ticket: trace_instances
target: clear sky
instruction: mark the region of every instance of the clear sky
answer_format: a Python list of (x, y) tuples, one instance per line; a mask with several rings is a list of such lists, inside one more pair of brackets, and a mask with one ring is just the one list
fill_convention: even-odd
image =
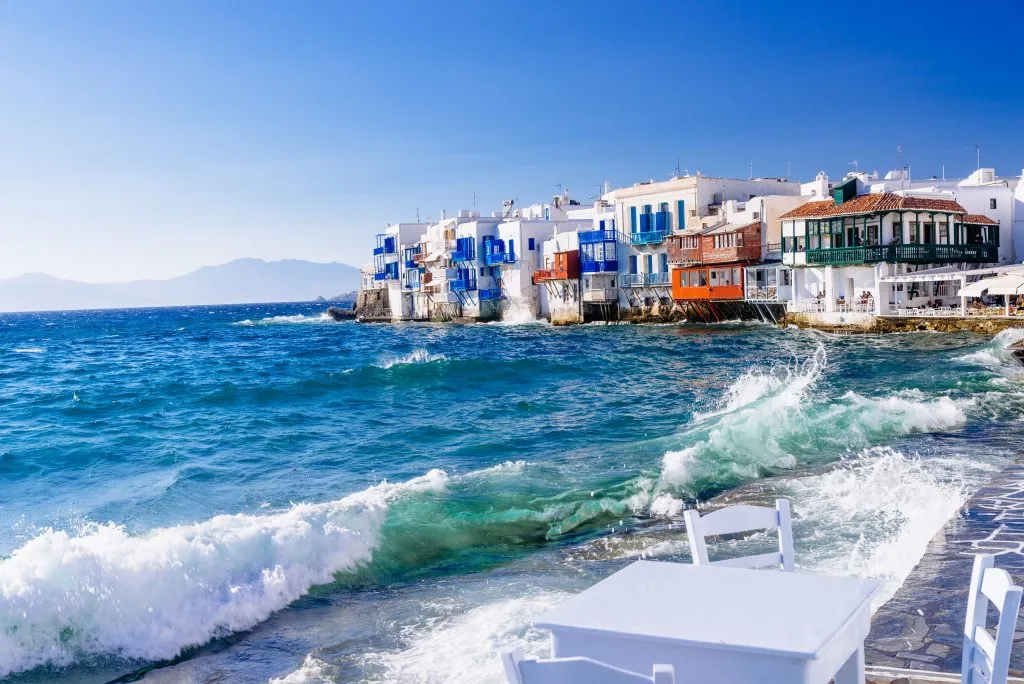
[(171, 276), (241, 256), (366, 263), (374, 234), (386, 224), (473, 206), (488, 212), (511, 196), (524, 203), (546, 200), (561, 182), (580, 199), (590, 200), (603, 180), (618, 185), (668, 177), (676, 166), (714, 176), (787, 175), (806, 181), (819, 169), (841, 177), (857, 159), (862, 170), (895, 168), (900, 144), (915, 176), (964, 175), (975, 168), (975, 144), (982, 146), (982, 164), (1009, 176), (1024, 168), (1024, 1), (843, 3), (703, 1), (644, 2), (483, 0), (392, 2), (274, 0), (0, 0), (0, 278), (35, 271), (94, 282)]

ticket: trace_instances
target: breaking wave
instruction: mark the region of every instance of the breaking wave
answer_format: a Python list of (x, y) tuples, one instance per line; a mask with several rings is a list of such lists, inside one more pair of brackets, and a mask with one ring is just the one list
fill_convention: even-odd
[(38, 347), (19, 347), (12, 349), (12, 353), (27, 354), (40, 354), (45, 353), (45, 349)]
[(1024, 339), (1024, 329), (1011, 328), (1002, 331), (994, 336), (993, 339), (977, 350), (954, 358), (954, 360), (967, 364), (983, 366), (993, 370), (1006, 366), (1019, 370), (1020, 366), (1015, 362), (1007, 346)]
[(696, 495), (711, 485), (719, 489), (795, 467), (803, 461), (816, 462), (826, 454), (871, 446), (878, 441), (912, 433), (952, 429), (962, 426), (967, 420), (965, 409), (973, 402), (944, 396), (929, 398), (918, 390), (905, 390), (883, 397), (866, 397), (850, 391), (835, 399), (828, 399), (824, 391), (812, 393), (827, 363), (824, 347), (819, 347), (814, 356), (802, 363), (778, 370), (747, 372), (731, 385), (716, 411), (697, 415), (681, 436), (689, 445), (664, 453), (661, 474), (662, 485), (684, 487)]
[(796, 546), (802, 551), (797, 563), (821, 573), (877, 578), (883, 581), (883, 588), (873, 600), (876, 608), (891, 597), (918, 563), (931, 539), (967, 500), (970, 494), (995, 468), (979, 461), (966, 458), (918, 458), (889, 447), (872, 447), (861, 452), (858, 456), (823, 474), (786, 481), (784, 485), (794, 496)]
[(390, 369), (399, 366), (404, 366), (433, 363), (448, 360), (444, 354), (433, 354), (422, 348), (418, 348), (405, 355), (384, 359), (373, 366), (383, 369)]
[(257, 320), (247, 319), (233, 323), (232, 325), (239, 326), (282, 325), (283, 324), (309, 324), (330, 323), (335, 321), (326, 313), (322, 313), (317, 315), (281, 315), (262, 318)]
[(294, 505), (284, 512), (262, 515), (222, 515), (197, 524), (158, 529), (136, 537), (117, 525), (88, 524), (75, 535), (51, 529), (33, 538), (0, 564), (0, 677), (42, 665), (61, 665), (103, 654), (129, 659), (161, 660), (174, 657), (184, 649), (233, 632), (249, 629), (309, 591), (312, 586), (330, 583), (336, 574), (354, 570), (371, 560), (390, 503), (409, 492), (444, 489), (448, 476), (436, 470), (402, 484), (383, 483), (332, 502)]

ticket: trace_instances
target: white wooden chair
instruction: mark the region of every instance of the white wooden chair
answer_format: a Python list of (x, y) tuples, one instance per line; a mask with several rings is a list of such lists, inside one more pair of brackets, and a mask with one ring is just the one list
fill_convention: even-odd
[(524, 659), (521, 649), (506, 649), (501, 655), (508, 684), (675, 684), (674, 667), (670, 665), (654, 665), (650, 676), (628, 671), (587, 658), (577, 657), (538, 660)]
[[(723, 508), (701, 517), (694, 508), (683, 512), (694, 565), (718, 565), (742, 568), (761, 568), (778, 565), (784, 571), (792, 571), (794, 567), (794, 551), (789, 500), (777, 499), (775, 508), (740, 505)], [(778, 530), (779, 552), (722, 560), (711, 563), (708, 558), (705, 537), (746, 532), (758, 530)]]
[[(991, 555), (977, 555), (975, 558), (966, 615), (962, 664), (962, 684), (1005, 684), (1007, 680), (1009, 660), (1022, 594), (1022, 587), (1013, 584), (1007, 571), (993, 567), (995, 558)], [(990, 601), (1000, 613), (994, 639), (986, 628), (986, 620)]]

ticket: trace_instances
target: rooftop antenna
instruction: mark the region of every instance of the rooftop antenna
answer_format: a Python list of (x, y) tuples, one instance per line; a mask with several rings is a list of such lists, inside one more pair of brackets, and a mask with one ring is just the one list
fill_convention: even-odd
[(417, 223), (420, 223), (421, 222), (420, 217), (420, 211), (418, 207), (416, 209), (416, 219)]
[(977, 144), (975, 145), (977, 158), (976, 161), (976, 170), (980, 170), (981, 166), (980, 157), (981, 149), (980, 145)]
[(946, 179), (944, 162), (941, 166), (942, 180), (945, 181)]
[(753, 175), (752, 168), (753, 165), (751, 160), (748, 167), (749, 169), (749, 174), (748, 179), (752, 179)]
[(854, 171), (855, 173), (859, 172), (859, 161), (857, 160), (853, 160), (847, 164), (854, 166)]
[(680, 158), (681, 157), (677, 156), (677, 162), (674, 171), (674, 177), (678, 178), (681, 175)]
[(598, 189), (598, 193), (591, 199), (600, 199), (603, 194), (604, 187), (604, 183), (594, 184), (594, 186)]
[(472, 205), (473, 209), (476, 209), (476, 192), (474, 189), (473, 194)]
[(558, 193), (559, 195), (563, 194), (563, 184), (559, 182), (553, 185), (558, 188)]
[(898, 167), (900, 171), (901, 189), (905, 188), (904, 182), (906, 179), (907, 172), (904, 159), (904, 150), (901, 144), (897, 146), (898, 160)]

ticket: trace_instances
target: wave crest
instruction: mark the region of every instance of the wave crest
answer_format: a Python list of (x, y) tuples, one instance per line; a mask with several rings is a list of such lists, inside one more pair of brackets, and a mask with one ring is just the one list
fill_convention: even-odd
[(49, 529), (28, 542), (0, 565), (0, 677), (42, 665), (66, 665), (80, 658), (105, 654), (131, 659), (162, 660), (221, 635), (251, 628), (319, 584), (330, 583), (336, 573), (353, 570), (371, 560), (389, 504), (404, 493), (445, 488), (447, 474), (437, 469), (402, 484), (383, 483), (335, 501), (317, 504), (296, 504), (284, 512), (262, 515), (220, 515), (198, 524), (159, 529), (133, 537), (121, 525), (88, 524), (76, 535)]

